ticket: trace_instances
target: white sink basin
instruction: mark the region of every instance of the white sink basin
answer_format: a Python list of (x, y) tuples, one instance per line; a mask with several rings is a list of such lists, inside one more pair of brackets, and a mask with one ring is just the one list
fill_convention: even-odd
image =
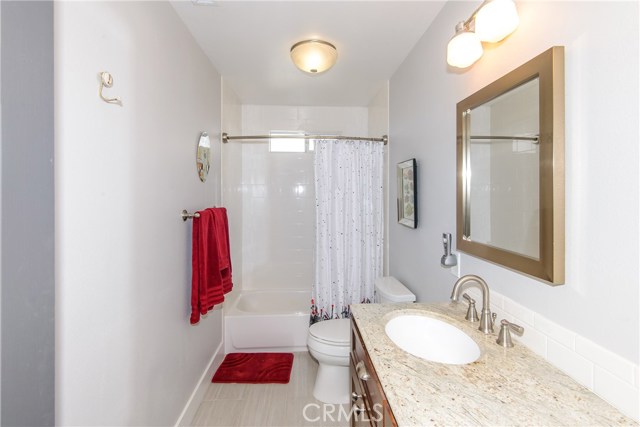
[(472, 363), (480, 357), (480, 349), (474, 340), (461, 330), (443, 321), (434, 318), (418, 315), (402, 315), (391, 320), (386, 324), (385, 331), (391, 340), (401, 349), (413, 355), (423, 359), (435, 362), (458, 365)]

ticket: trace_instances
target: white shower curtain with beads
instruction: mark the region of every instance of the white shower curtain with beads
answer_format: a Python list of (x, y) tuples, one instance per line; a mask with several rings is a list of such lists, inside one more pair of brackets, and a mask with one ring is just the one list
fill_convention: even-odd
[(312, 294), (311, 322), (350, 317), (349, 304), (373, 302), (375, 279), (382, 275), (383, 250), (383, 144), (379, 142), (343, 140), (317, 140), (315, 146), (316, 241), (315, 250), (315, 277)]

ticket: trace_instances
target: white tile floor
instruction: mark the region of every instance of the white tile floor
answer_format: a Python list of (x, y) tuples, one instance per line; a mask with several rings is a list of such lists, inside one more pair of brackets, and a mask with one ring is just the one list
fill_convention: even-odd
[(344, 404), (341, 414), (338, 405), (330, 405), (326, 407), (312, 396), (313, 385), (317, 370), (317, 363), (307, 352), (295, 353), (290, 382), (286, 384), (227, 384), (211, 383), (209, 388), (193, 420), (192, 426), (218, 426), (251, 427), (274, 426), (287, 427), (318, 426), (345, 427), (349, 425), (348, 416), (349, 406)]

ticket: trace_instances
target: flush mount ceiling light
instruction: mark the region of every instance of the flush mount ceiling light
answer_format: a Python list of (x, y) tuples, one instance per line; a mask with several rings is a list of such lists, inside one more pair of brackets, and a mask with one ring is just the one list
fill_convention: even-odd
[(481, 57), (483, 52), (481, 41), (491, 43), (499, 42), (513, 32), (519, 24), (519, 18), (514, 0), (485, 0), (466, 21), (458, 23), (456, 27), (456, 33), (447, 45), (447, 61), (449, 65), (459, 68), (469, 67)]
[(318, 74), (328, 70), (334, 65), (337, 59), (337, 51), (334, 45), (326, 41), (315, 39), (299, 41), (291, 47), (290, 54), (292, 61), (300, 70), (313, 74)]

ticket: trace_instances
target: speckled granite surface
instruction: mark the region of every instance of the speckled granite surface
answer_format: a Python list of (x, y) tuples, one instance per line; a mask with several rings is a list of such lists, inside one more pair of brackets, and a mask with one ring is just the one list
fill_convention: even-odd
[[(502, 426), (511, 425), (544, 426), (587, 426), (638, 425), (603, 400), (516, 341), (514, 348), (505, 349), (495, 343), (499, 329), (497, 324), (493, 335), (485, 335), (477, 330), (477, 325), (465, 321), (466, 304), (443, 303), (439, 304), (367, 304), (351, 306), (352, 313), (394, 415), (400, 426), (449, 426), (472, 425)], [(402, 314), (421, 314), (447, 321), (472, 337), (480, 347), (481, 355), (477, 361), (467, 365), (448, 365), (422, 360), (401, 350), (387, 337), (384, 328), (387, 321)]]

